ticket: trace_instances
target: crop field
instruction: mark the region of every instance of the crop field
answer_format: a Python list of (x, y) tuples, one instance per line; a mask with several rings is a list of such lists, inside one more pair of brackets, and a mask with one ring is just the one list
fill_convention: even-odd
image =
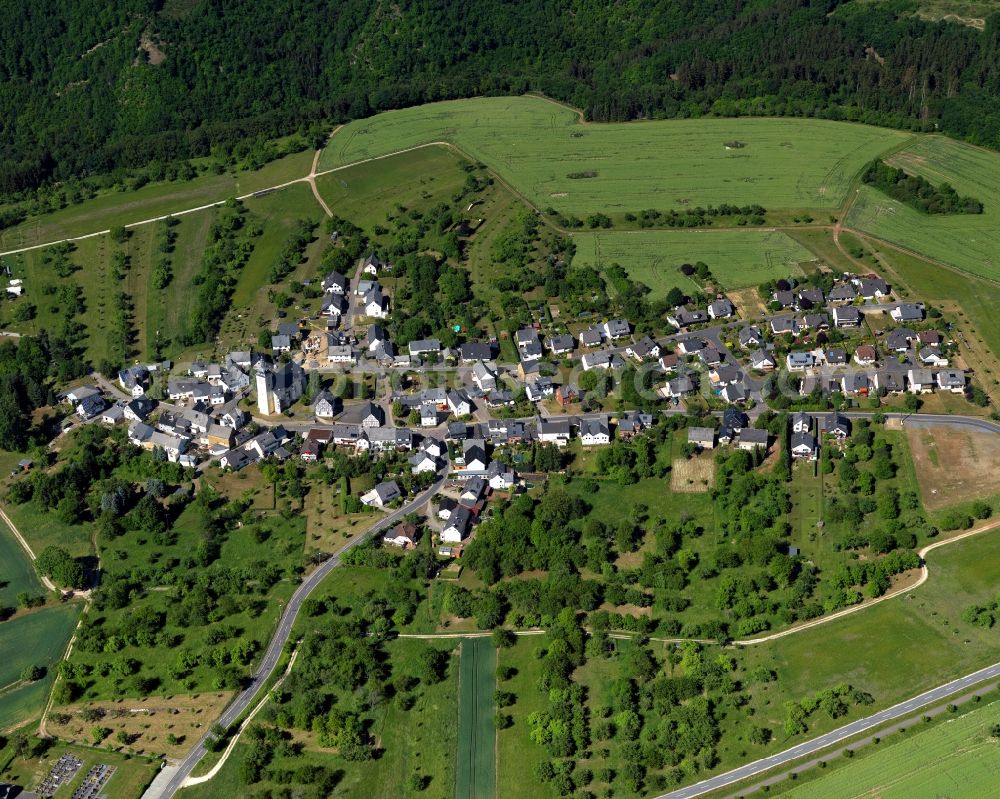
[[(12, 619), (0, 625), (0, 652), (4, 653), (0, 661), (0, 731), (10, 728), (40, 714), (55, 675), (55, 664), (61, 657), (76, 624), (80, 605), (74, 603), (40, 610)], [(32, 665), (46, 666), (46, 676), (34, 683), (18, 684), (22, 669)]]
[(857, 172), (869, 160), (907, 140), (909, 134), (849, 123), (793, 119), (707, 119), (598, 124), (581, 122), (576, 111), (540, 98), (528, 96), (447, 101), (382, 114), (345, 125), (324, 150), (320, 166), (322, 171), (433, 142), (449, 142), (492, 167), (500, 176), (540, 208), (551, 206), (564, 212), (580, 214), (729, 203), (758, 203), (768, 208), (835, 208), (840, 204)]
[(935, 184), (949, 182), (960, 194), (974, 197), (984, 204), (984, 214), (928, 215), (897, 202), (871, 187), (863, 186), (847, 218), (850, 226), (976, 275), (1000, 281), (1000, 156), (953, 140), (935, 136), (919, 139), (887, 160), (890, 164), (923, 177)]
[(810, 252), (783, 233), (772, 231), (728, 231), (690, 232), (673, 231), (585, 233), (573, 236), (578, 248), (573, 263), (600, 268), (619, 263), (633, 279), (648, 286), (654, 297), (663, 297), (674, 285), (687, 293), (698, 290), (697, 284), (680, 273), (679, 266), (684, 263), (705, 262), (718, 282), (726, 289), (738, 289), (757, 285), (768, 280), (803, 274), (800, 264), (814, 258)]
[(986, 706), (892, 744), (885, 744), (877, 751), (843, 765), (782, 795), (794, 799), (860, 799), (865, 796), (883, 799), (907, 799), (920, 796), (954, 799), (973, 799), (993, 795), (1000, 780), (999, 742), (991, 737), (990, 728), (1000, 720), (1000, 701)]
[(0, 562), (3, 566), (0, 576), (0, 607), (14, 607), (17, 603), (16, 597), (19, 592), (25, 591), (33, 595), (45, 594), (45, 590), (38, 577), (27, 555), (5, 525), (0, 525)]
[(456, 798), (461, 799), (492, 799), (496, 794), (496, 765), (495, 758), (496, 732), (493, 720), (493, 695), (496, 685), (496, 653), (490, 638), (463, 640), (461, 650), (459, 688), (459, 734), (456, 779)]

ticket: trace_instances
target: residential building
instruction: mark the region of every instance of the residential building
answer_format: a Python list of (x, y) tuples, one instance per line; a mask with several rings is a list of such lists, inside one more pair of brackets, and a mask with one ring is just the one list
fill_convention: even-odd
[(734, 312), (734, 308), (731, 302), (725, 298), (720, 298), (709, 304), (707, 311), (710, 318), (713, 319), (727, 318), (732, 316)]
[(570, 353), (573, 351), (575, 344), (573, 337), (567, 334), (561, 334), (550, 337), (546, 343), (548, 348), (553, 355), (561, 355)]
[(570, 423), (568, 419), (561, 419), (547, 420), (543, 418), (539, 418), (537, 424), (538, 440), (543, 443), (553, 443), (559, 446), (564, 446), (569, 443), (571, 431), (570, 428)]
[(916, 394), (933, 392), (936, 382), (933, 372), (928, 369), (921, 369), (910, 369), (907, 373), (907, 379), (910, 393)]
[(393, 528), (383, 536), (383, 543), (387, 545), (393, 546), (407, 550), (413, 549), (419, 537), (418, 533), (419, 529), (417, 526), (409, 522), (403, 522)]
[(715, 429), (706, 427), (688, 427), (688, 442), (702, 449), (713, 449), (715, 442)]
[(792, 434), (790, 441), (790, 447), (793, 458), (815, 460), (818, 453), (817, 445), (815, 437), (811, 433), (805, 432), (798, 432)]
[(393, 479), (379, 484), (371, 490), (360, 497), (361, 501), (370, 507), (385, 508), (393, 502), (402, 498), (402, 493), (398, 485)]
[(874, 346), (865, 343), (857, 348), (853, 357), (853, 360), (860, 365), (867, 366), (875, 364), (877, 360), (877, 354)]
[(859, 327), (861, 323), (861, 314), (857, 307), (850, 305), (838, 306), (833, 309), (833, 318), (835, 326), (840, 328), (851, 327)]
[(964, 373), (958, 370), (946, 370), (938, 371), (937, 380), (937, 384), (939, 388), (955, 393), (964, 393), (966, 382)]
[(917, 322), (922, 320), (924, 316), (923, 306), (912, 303), (900, 303), (889, 311), (891, 318), (898, 323), (911, 322)]
[(751, 428), (740, 430), (737, 444), (738, 448), (745, 450), (752, 450), (758, 448), (767, 448), (769, 438), (767, 430)]
[(630, 334), (631, 330), (630, 326), (627, 320), (621, 319), (611, 319), (604, 323), (603, 328), (604, 335), (609, 339), (616, 340), (626, 337)]
[(610, 429), (606, 418), (598, 417), (580, 418), (579, 429), (581, 444), (585, 446), (605, 445), (610, 443), (611, 438)]
[(478, 342), (464, 342), (459, 348), (460, 360), (467, 363), (471, 363), (477, 361), (487, 361), (492, 360), (493, 352), (491, 345), (486, 343)]

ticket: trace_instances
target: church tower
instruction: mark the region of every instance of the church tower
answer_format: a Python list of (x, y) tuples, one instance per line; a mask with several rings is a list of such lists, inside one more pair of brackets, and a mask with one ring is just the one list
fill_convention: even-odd
[(270, 388), (270, 373), (262, 364), (258, 364), (255, 370), (255, 377), (257, 397), (257, 404), (259, 413), (266, 416), (272, 414), (272, 394)]

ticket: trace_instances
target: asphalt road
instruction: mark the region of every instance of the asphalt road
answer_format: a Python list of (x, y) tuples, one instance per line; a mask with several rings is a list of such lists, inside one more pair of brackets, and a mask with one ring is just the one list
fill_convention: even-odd
[(779, 753), (756, 761), (681, 789), (654, 798), (657, 799), (691, 799), (746, 779), (758, 776), (773, 768), (791, 763), (805, 756), (814, 755), (827, 748), (887, 722), (903, 719), (912, 715), (925, 706), (939, 702), (983, 682), (1000, 676), (1000, 662), (952, 681), (884, 710)]
[[(446, 465), (435, 483), (408, 503), (384, 516), (363, 534), (343, 547), (338, 553), (324, 562), (304, 579), (289, 601), (273, 634), (265, 654), (253, 676), (251, 683), (222, 714), (217, 723), (228, 729), (256, 699), (277, 665), (303, 602), (340, 563), (344, 553), (365, 541), (383, 529), (397, 522), (414, 509), (420, 507), (441, 489), (447, 478), (448, 470)], [(210, 735), (206, 731), (179, 765), (176, 772), (165, 786), (155, 792), (162, 799), (169, 799), (182, 787), (185, 780), (207, 752), (203, 745)]]

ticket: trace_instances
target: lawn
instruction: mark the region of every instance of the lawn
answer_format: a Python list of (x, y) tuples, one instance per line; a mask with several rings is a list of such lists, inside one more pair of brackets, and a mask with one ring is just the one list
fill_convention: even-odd
[[(839, 205), (855, 174), (871, 159), (906, 140), (905, 133), (848, 123), (793, 119), (703, 119), (600, 124), (580, 122), (577, 111), (535, 96), (448, 101), (389, 112), (347, 124), (330, 142), (321, 159), (320, 169), (330, 169), (432, 142), (447, 141), (485, 163), (540, 209), (551, 205), (563, 212), (581, 214), (728, 203), (758, 203), (769, 208), (834, 208)], [(591, 177), (569, 177), (583, 173), (597, 173)], [(736, 141), (744, 146), (726, 147)]]
[[(55, 675), (55, 666), (60, 659), (76, 624), (80, 606), (77, 602), (46, 608), (22, 615), (0, 624), (0, 651), (5, 654), (0, 660), (0, 690), (0, 704), (0, 731), (40, 715)], [(46, 666), (45, 678), (33, 683), (16, 685), (24, 668), (33, 665)]]
[(531, 713), (548, 709), (548, 695), (538, 687), (541, 661), (534, 655), (536, 649), (544, 644), (543, 637), (519, 637), (515, 646), (498, 650), (498, 663), (500, 667), (511, 667), (516, 671), (512, 678), (499, 684), (500, 689), (514, 694), (517, 700), (507, 710), (514, 720), (512, 726), (497, 732), (497, 796), (506, 799), (510, 797), (555, 797), (555, 793), (550, 787), (539, 783), (532, 773), (539, 762), (550, 759), (545, 747), (531, 740), (526, 719)]
[(19, 505), (12, 504), (4, 506), (5, 511), (29, 544), (36, 556), (48, 546), (57, 546), (65, 548), (73, 557), (80, 557), (93, 554), (93, 548), (90, 538), (89, 524), (67, 524), (59, 520), (55, 513), (40, 510), (31, 502)]
[(792, 799), (857, 799), (876, 796), (880, 799), (907, 799), (918, 796), (975, 799), (991, 795), (1000, 781), (997, 753), (998, 743), (990, 731), (1000, 718), (1000, 702), (995, 702), (891, 744), (883, 744), (881, 748), (853, 761), (845, 761), (829, 773), (782, 794)]
[(34, 217), (17, 226), (0, 233), (0, 251), (8, 250), (95, 232), (224, 200), (230, 197), (249, 193), (305, 176), (309, 171), (314, 151), (304, 151), (273, 161), (257, 171), (216, 174), (205, 173), (189, 181), (152, 183), (134, 191), (110, 191), (95, 198), (44, 216)]
[(496, 736), (493, 695), (496, 688), (496, 651), (490, 638), (462, 640), (461, 650), (459, 688), (459, 735), (457, 756), (456, 799), (492, 799), (496, 794), (496, 764), (495, 760)]
[(803, 274), (800, 263), (812, 260), (812, 254), (802, 246), (781, 232), (745, 230), (712, 231), (670, 231), (581, 233), (574, 236), (577, 248), (574, 264), (602, 268), (614, 263), (620, 264), (632, 279), (649, 286), (653, 297), (662, 297), (675, 285), (687, 294), (699, 290), (698, 285), (680, 273), (679, 268), (682, 263), (705, 262), (718, 282), (726, 289), (736, 289), (758, 285), (768, 280)]
[(872, 187), (864, 186), (845, 220), (850, 226), (976, 275), (1000, 280), (1000, 155), (943, 137), (923, 137), (888, 159), (889, 164), (926, 178), (936, 185), (947, 181), (961, 194), (974, 197), (984, 204), (984, 214), (927, 215), (893, 200)]

